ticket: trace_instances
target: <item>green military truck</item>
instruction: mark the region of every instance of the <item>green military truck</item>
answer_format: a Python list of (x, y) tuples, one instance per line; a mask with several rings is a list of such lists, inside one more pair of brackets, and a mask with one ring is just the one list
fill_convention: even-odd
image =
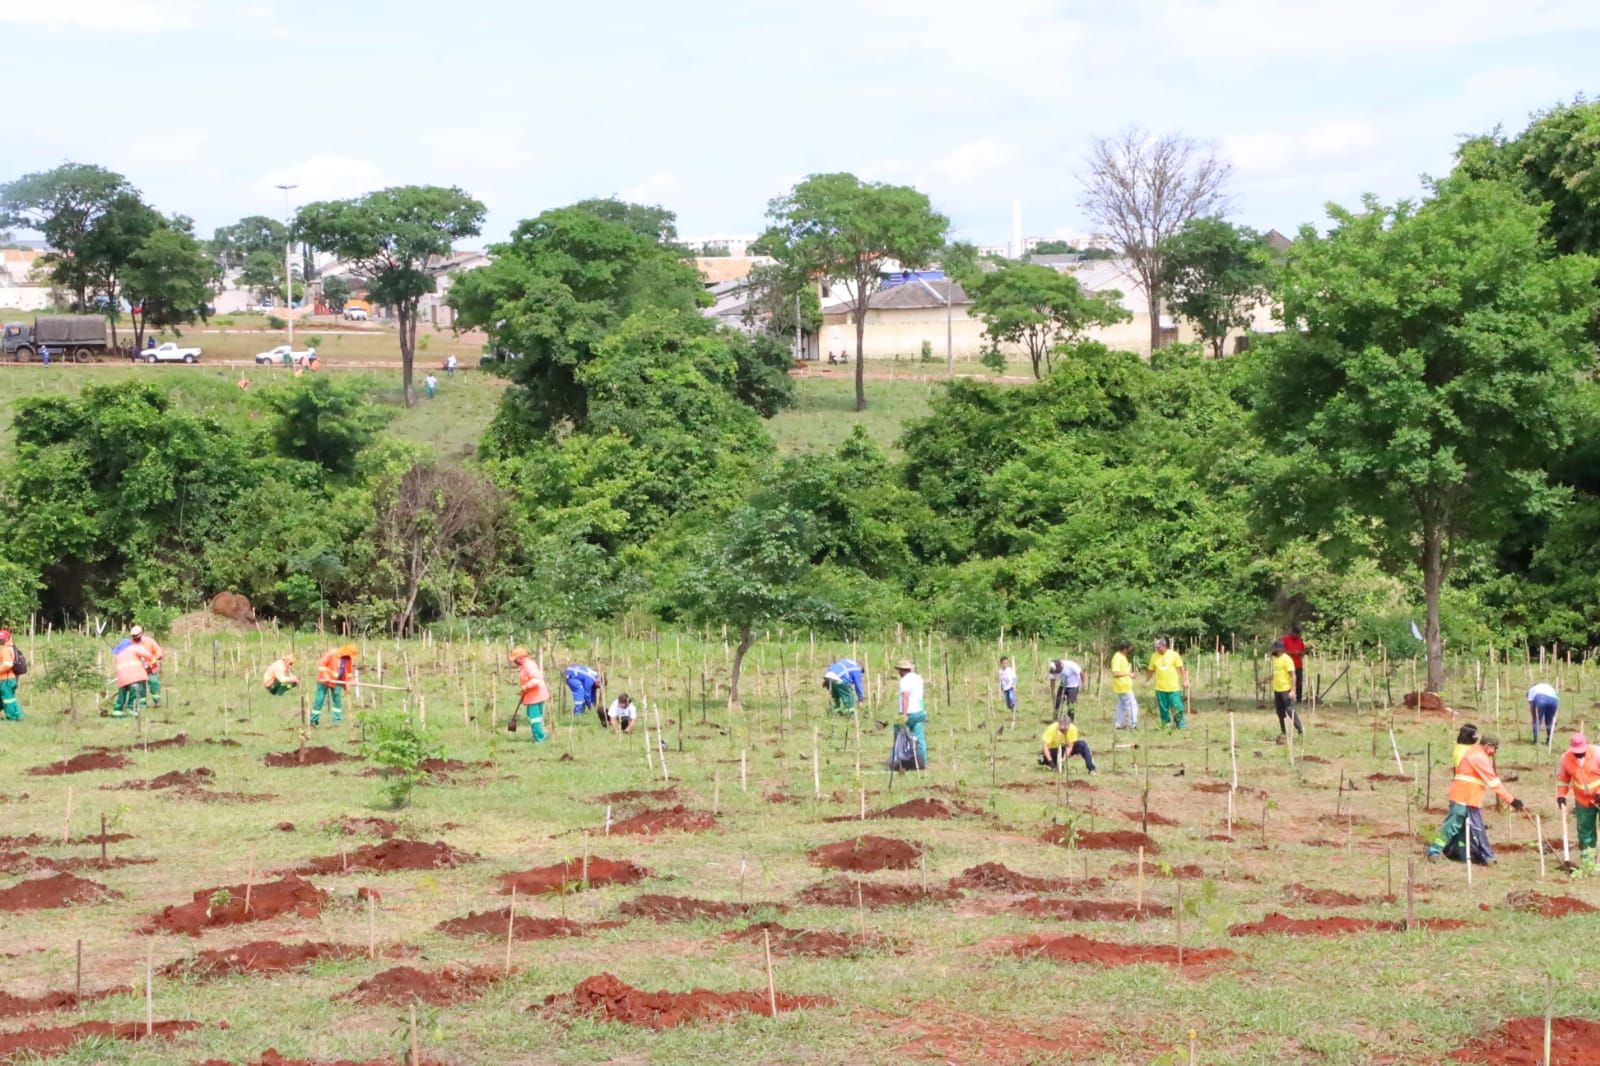
[(47, 346), (52, 359), (88, 363), (106, 354), (110, 349), (107, 337), (106, 319), (99, 315), (51, 315), (36, 317), (31, 324), (24, 322), (5, 323), (0, 333), (0, 357), (15, 362), (27, 362), (40, 358), (39, 349)]

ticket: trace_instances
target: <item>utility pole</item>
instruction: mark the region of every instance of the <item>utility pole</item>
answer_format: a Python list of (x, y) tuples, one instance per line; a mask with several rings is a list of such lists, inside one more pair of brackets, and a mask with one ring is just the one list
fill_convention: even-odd
[(292, 315), (292, 284), (291, 261), (292, 248), (291, 219), (289, 205), (289, 191), (297, 188), (297, 184), (276, 184), (276, 188), (283, 190), (285, 202), (285, 314), (287, 325), (287, 342), (292, 353), (294, 321)]

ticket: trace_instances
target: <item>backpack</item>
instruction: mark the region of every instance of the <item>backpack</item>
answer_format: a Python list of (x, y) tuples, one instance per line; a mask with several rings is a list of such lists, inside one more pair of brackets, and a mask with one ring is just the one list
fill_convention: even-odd
[(13, 646), (13, 674), (18, 677), (25, 675), (29, 669), (29, 665), (21, 648)]

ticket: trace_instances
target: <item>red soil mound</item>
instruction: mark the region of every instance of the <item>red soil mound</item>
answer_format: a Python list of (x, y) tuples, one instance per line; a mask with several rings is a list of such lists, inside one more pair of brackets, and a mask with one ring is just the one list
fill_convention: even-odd
[[(1121, 944), (1097, 941), (1075, 935), (1063, 937), (1034, 937), (1009, 949), (1012, 954), (1027, 956), (1044, 956), (1060, 962), (1093, 963), (1108, 966), (1119, 966), (1140, 963), (1178, 964), (1178, 952), (1176, 946), (1149, 944)], [(1186, 949), (1183, 955), (1183, 966), (1201, 966), (1233, 957), (1234, 953), (1226, 949)]]
[(1511, 892), (1506, 898), (1505, 902), (1508, 907), (1517, 911), (1538, 914), (1546, 918), (1557, 918), (1577, 914), (1594, 913), (1597, 908), (1572, 896), (1547, 896), (1529, 891)]
[(122, 894), (103, 885), (65, 873), (59, 873), (48, 877), (25, 880), (0, 893), (0, 911), (10, 912), (49, 909), (97, 903), (103, 900), (122, 898)]
[(412, 840), (392, 839), (379, 844), (363, 846), (345, 854), (320, 857), (296, 867), (293, 872), (301, 874), (332, 874), (355, 870), (378, 872), (451, 868), (478, 861), (478, 856), (455, 850), (441, 841), (430, 843)]
[[(1260, 922), (1235, 924), (1228, 928), (1229, 935), (1234, 936), (1279, 934), (1305, 936), (1327, 936), (1353, 933), (1399, 931), (1404, 929), (1404, 921), (1382, 921), (1344, 917), (1333, 917), (1317, 919), (1294, 919), (1278, 913), (1272, 913)], [(1465, 928), (1471, 923), (1457, 919), (1423, 919), (1416, 923), (1417, 927), (1437, 931)]]
[(1283, 891), (1285, 897), (1296, 902), (1317, 906), (1337, 907), (1354, 906), (1367, 902), (1365, 897), (1330, 889), (1312, 889), (1300, 883), (1293, 883), (1284, 886)]
[(762, 922), (722, 934), (721, 939), (726, 941), (762, 944), (764, 933), (770, 936), (771, 949), (774, 955), (831, 958), (845, 957), (875, 948), (894, 949), (894, 941), (869, 934), (864, 940), (859, 934), (848, 935), (832, 931), (791, 929), (774, 922)]
[(1009, 910), (1035, 916), (1074, 921), (1136, 921), (1151, 917), (1170, 917), (1172, 908), (1164, 905), (1146, 904), (1141, 911), (1132, 903), (1075, 899), (1043, 899), (1032, 897), (1014, 903)]
[[(1180, 824), (1176, 819), (1151, 811), (1148, 815), (1148, 824), (1165, 827), (1173, 827)], [(1123, 813), (1123, 817), (1135, 823), (1141, 823), (1147, 817), (1142, 812), (1132, 811)]]
[[(537, 918), (526, 915), (517, 915), (511, 922), (512, 937), (516, 940), (527, 941), (584, 936), (585, 928), (582, 924), (562, 918)], [(486, 935), (504, 939), (511, 910), (506, 908), (495, 911), (473, 912), (466, 916), (445, 921), (434, 927), (440, 931), (453, 936), (469, 936)]]
[[(1144, 868), (1145, 877), (1161, 877), (1182, 880), (1193, 880), (1202, 879), (1206, 876), (1202, 868), (1194, 864), (1163, 867), (1160, 863), (1146, 862)], [(1127, 863), (1113, 866), (1109, 872), (1112, 877), (1138, 877), (1137, 863)]]
[[(665, 1029), (696, 1021), (721, 1021), (745, 1013), (772, 1014), (766, 992), (719, 992), (697, 989), (682, 993), (664, 991), (648, 992), (628, 986), (610, 974), (605, 973), (582, 980), (568, 996), (547, 996), (543, 1006), (599, 1016), (603, 1020), (655, 1029)], [(794, 996), (779, 994), (775, 998), (778, 1011), (783, 1012), (829, 1005), (832, 1001), (824, 996)]]
[(930, 888), (925, 891), (917, 885), (882, 884), (856, 881), (848, 878), (836, 878), (807, 887), (799, 895), (800, 902), (811, 904), (856, 907), (859, 889), (861, 904), (869, 908), (888, 906), (910, 905), (928, 902), (945, 902), (959, 899), (959, 893), (949, 888)]
[(707, 812), (691, 810), (680, 804), (662, 809), (644, 812), (616, 822), (610, 828), (611, 835), (652, 835), (670, 830), (689, 832), (702, 832), (715, 829), (718, 823), (716, 817)]
[(619, 908), (620, 912), (631, 917), (641, 917), (660, 921), (726, 920), (744, 917), (759, 909), (771, 909), (778, 913), (785, 913), (788, 907), (772, 903), (735, 903), (651, 894), (645, 894), (623, 903)]
[(675, 802), (679, 797), (678, 789), (674, 786), (655, 790), (626, 790), (609, 793), (597, 797), (596, 802), (615, 804), (641, 800), (648, 800), (654, 802)]
[(586, 865), (579, 859), (570, 859), (563, 863), (510, 874), (501, 875), (501, 894), (510, 895), (514, 887), (519, 895), (549, 894), (559, 892), (569, 885), (580, 884), (586, 879), (590, 888), (611, 884), (633, 884), (653, 875), (652, 871), (629, 862), (621, 862), (591, 857)]
[[(62, 1027), (32, 1028), (0, 1034), (0, 1060), (9, 1060), (25, 1053), (46, 1057), (62, 1053), (75, 1044), (90, 1038), (101, 1038), (123, 1040), (142, 1040), (148, 1034), (144, 1021), (118, 1023), (90, 1021)], [(201, 1028), (201, 1023), (192, 1021), (157, 1021), (152, 1027), (151, 1035), (166, 1038)]]
[(917, 798), (884, 810), (872, 813), (869, 817), (876, 818), (949, 819), (964, 814), (982, 814), (979, 809), (967, 804), (934, 798)]
[(1114, 850), (1135, 851), (1142, 847), (1147, 855), (1159, 854), (1160, 849), (1154, 840), (1143, 832), (1123, 831), (1074, 832), (1070, 826), (1054, 826), (1043, 834), (1042, 838), (1046, 843), (1066, 845), (1070, 844), (1081, 850)]
[(321, 960), (343, 960), (367, 957), (367, 949), (354, 945), (321, 942), (285, 943), (277, 941), (257, 941), (229, 949), (201, 951), (194, 958), (175, 961), (157, 971), (165, 976), (188, 977), (204, 980), (251, 974), (276, 974), (304, 970)]
[(816, 848), (806, 854), (812, 864), (831, 869), (865, 872), (889, 869), (902, 870), (914, 868), (923, 852), (922, 846), (914, 843), (871, 835), (863, 836)]
[(1402, 700), (1402, 705), (1407, 708), (1416, 709), (1420, 703), (1421, 710), (1428, 712), (1448, 712), (1447, 706), (1437, 694), (1430, 692), (1411, 691), (1404, 694)]
[[(1451, 1060), (1486, 1066), (1541, 1066), (1544, 1062), (1544, 1020), (1538, 1016), (1508, 1020), (1497, 1030), (1450, 1054)], [(1600, 1066), (1600, 1022), (1568, 1017), (1556, 1017), (1551, 1022), (1551, 1066)]]
[(970, 868), (948, 882), (950, 888), (1010, 892), (1050, 892), (1096, 890), (1104, 886), (1103, 879), (1044, 878), (1018, 873), (998, 863), (984, 863)]
[(131, 765), (133, 761), (125, 755), (104, 752), (90, 751), (45, 766), (32, 768), (27, 771), (30, 775), (41, 776), (51, 776), (92, 771), (123, 768)]
[(280, 768), (331, 764), (350, 761), (362, 761), (362, 757), (338, 752), (325, 746), (311, 746), (291, 751), (270, 753), (266, 755), (264, 761), (267, 766)]
[(208, 787), (214, 781), (214, 774), (209, 768), (199, 767), (186, 771), (172, 771), (152, 779), (127, 781), (116, 785), (103, 786), (111, 790), (158, 790), (176, 788), (194, 789)]
[(401, 966), (383, 972), (357, 985), (355, 989), (333, 998), (367, 1004), (392, 1003), (405, 1005), (414, 1001), (440, 1006), (477, 1000), (484, 990), (504, 975), (501, 969), (486, 966), (463, 969), (447, 969), (430, 974), (408, 966)]
[(86, 993), (80, 998), (71, 991), (53, 991), (32, 997), (19, 997), (0, 991), (0, 1017), (13, 1017), (35, 1013), (72, 1009), (82, 1004), (126, 993), (128, 989), (124, 987)]
[[(327, 894), (300, 877), (288, 876), (278, 881), (251, 885), (242, 884), (197, 890), (190, 903), (168, 907), (152, 916), (140, 932), (147, 933), (165, 932), (196, 936), (206, 929), (266, 920), (285, 914), (294, 914), (303, 918), (319, 918), (321, 905), (326, 902)], [(247, 887), (250, 905), (246, 909)]]
[(128, 866), (154, 864), (157, 860), (150, 858), (115, 857), (102, 861), (97, 857), (55, 858), (43, 856), (33, 856), (23, 852), (0, 853), (0, 872), (21, 874), (36, 870), (48, 870), (58, 872), (67, 872), (87, 869), (102, 870), (115, 869)]

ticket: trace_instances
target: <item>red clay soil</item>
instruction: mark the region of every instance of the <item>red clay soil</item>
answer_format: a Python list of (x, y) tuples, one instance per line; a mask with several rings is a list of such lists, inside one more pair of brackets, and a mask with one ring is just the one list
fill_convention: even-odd
[[(162, 932), (199, 936), (203, 930), (267, 920), (287, 913), (304, 918), (318, 918), (321, 906), (327, 901), (327, 894), (300, 877), (289, 876), (277, 881), (247, 886), (243, 884), (202, 889), (194, 892), (191, 903), (166, 907), (152, 917), (139, 931), (146, 934)], [(250, 906), (246, 910), (247, 887)]]
[(351, 991), (335, 996), (335, 1000), (370, 1004), (389, 1003), (405, 1005), (414, 1001), (441, 1006), (473, 1001), (479, 998), (484, 990), (505, 975), (501, 968), (485, 966), (462, 969), (446, 969), (430, 974), (408, 966), (401, 966), (382, 972), (358, 985)]
[(1368, 902), (1365, 897), (1330, 889), (1312, 889), (1300, 883), (1293, 883), (1283, 886), (1283, 894), (1289, 900), (1314, 906), (1337, 907), (1356, 906)]
[[(1151, 811), (1148, 815), (1148, 824), (1164, 827), (1174, 827), (1180, 824), (1176, 819)], [(1142, 823), (1146, 817), (1142, 812), (1135, 811), (1123, 812), (1123, 817), (1135, 823)]]
[(1022, 874), (997, 863), (984, 863), (967, 869), (947, 883), (951, 889), (1010, 892), (1055, 892), (1089, 890), (1097, 890), (1104, 887), (1104, 879), (1045, 878)]
[(919, 798), (910, 800), (890, 808), (870, 814), (870, 818), (949, 819), (965, 814), (982, 814), (981, 810), (968, 804), (934, 798)]
[(1411, 691), (1404, 694), (1402, 700), (1403, 706), (1410, 709), (1417, 709), (1420, 702), (1421, 710), (1434, 713), (1447, 712), (1449, 709), (1443, 701), (1437, 694), (1430, 692)]
[(643, 800), (654, 802), (672, 802), (679, 799), (678, 789), (674, 786), (655, 790), (626, 790), (609, 793), (597, 797), (596, 802), (601, 803), (617, 804)]
[[(1145, 862), (1144, 873), (1146, 877), (1167, 878), (1178, 880), (1195, 880), (1202, 879), (1206, 876), (1202, 868), (1194, 864), (1165, 867), (1157, 863)], [(1112, 866), (1108, 873), (1114, 877), (1138, 877), (1138, 870), (1136, 862)]]
[[(517, 941), (532, 941), (585, 935), (585, 925), (562, 918), (537, 918), (527, 915), (517, 915), (511, 922), (511, 936)], [(473, 912), (466, 916), (445, 921), (435, 926), (437, 930), (453, 936), (477, 936), (484, 935), (502, 939), (506, 937), (510, 908), (495, 911)]]
[(1075, 899), (1045, 899), (1031, 897), (1014, 903), (1009, 910), (1034, 916), (1073, 921), (1136, 921), (1154, 917), (1170, 917), (1172, 908), (1164, 905), (1146, 904), (1141, 910), (1132, 903)]
[(127, 781), (116, 785), (103, 786), (109, 790), (157, 790), (177, 788), (184, 789), (196, 789), (208, 787), (214, 781), (214, 773), (209, 768), (198, 767), (187, 771), (172, 771), (152, 779)]
[(47, 870), (57, 872), (72, 872), (86, 869), (103, 870), (115, 869), (128, 866), (154, 864), (156, 860), (151, 858), (113, 857), (103, 861), (96, 857), (58, 858), (30, 855), (24, 852), (0, 852), (0, 873), (22, 874), (37, 870)]
[(1577, 914), (1594, 913), (1598, 908), (1572, 896), (1547, 896), (1529, 891), (1509, 893), (1504, 903), (1512, 910), (1529, 913), (1534, 913), (1546, 918), (1557, 918)]
[(1414, 780), (1414, 776), (1393, 774), (1379, 772), (1373, 774), (1367, 775), (1366, 779), (1370, 782), (1409, 782)]
[(727, 920), (745, 917), (758, 910), (770, 909), (778, 913), (787, 913), (788, 907), (773, 903), (735, 903), (651, 894), (646, 894), (624, 902), (619, 908), (620, 912), (631, 917), (648, 918), (657, 921)]
[(946, 902), (959, 899), (959, 893), (951, 889), (931, 887), (925, 892), (918, 885), (885, 884), (857, 881), (847, 878), (836, 878), (807, 887), (799, 895), (799, 901), (809, 904), (856, 907), (859, 889), (861, 905), (868, 908), (911, 905), (929, 902)]
[[(607, 972), (583, 979), (569, 995), (549, 995), (543, 1003), (546, 1010), (593, 1015), (602, 1020), (654, 1029), (666, 1029), (697, 1021), (724, 1021), (741, 1014), (772, 1014), (766, 992), (719, 992), (697, 989), (681, 993), (664, 991), (648, 992), (627, 985)], [(833, 1000), (822, 996), (796, 996), (777, 994), (775, 998), (778, 1012), (785, 1012), (830, 1005)]]
[(122, 894), (103, 885), (65, 873), (58, 873), (48, 877), (24, 880), (0, 893), (0, 911), (9, 912), (50, 909), (98, 903), (104, 900), (122, 898)]
[(264, 761), (267, 766), (277, 768), (323, 765), (351, 761), (362, 761), (362, 757), (338, 752), (325, 746), (314, 746), (291, 751), (270, 753), (266, 755)]
[(630, 862), (620, 862), (590, 856), (586, 869), (581, 859), (570, 859), (566, 862), (515, 873), (501, 875), (501, 894), (508, 895), (515, 889), (518, 895), (552, 894), (563, 891), (568, 885), (580, 885), (586, 877), (589, 888), (612, 884), (624, 885), (636, 883), (653, 875), (653, 871)]
[[(8, 1061), (26, 1053), (41, 1057), (50, 1057), (64, 1052), (77, 1043), (90, 1038), (101, 1038), (123, 1040), (140, 1040), (146, 1038), (147, 1028), (145, 1021), (115, 1023), (100, 1021), (88, 1021), (69, 1026), (30, 1028), (0, 1034), (0, 1061)], [(200, 1029), (201, 1023), (193, 1021), (157, 1021), (151, 1028), (151, 1035), (169, 1039), (179, 1034)]]
[(27, 771), (32, 776), (52, 776), (93, 771), (123, 768), (132, 765), (132, 760), (125, 755), (104, 752), (90, 751), (45, 766), (32, 768)]
[[(1511, 1019), (1494, 1031), (1467, 1045), (1450, 1053), (1450, 1059), (1480, 1066), (1544, 1066), (1544, 1019), (1537, 1017)], [(1568, 1017), (1552, 1018), (1550, 1066), (1600, 1066), (1600, 1022)]]
[[(1275, 934), (1302, 936), (1330, 936), (1354, 933), (1402, 931), (1405, 923), (1399, 920), (1383, 921), (1345, 917), (1333, 917), (1317, 919), (1294, 919), (1279, 913), (1272, 913), (1260, 922), (1234, 924), (1227, 929), (1230, 936), (1264, 935)], [(1462, 919), (1420, 919), (1415, 923), (1418, 928), (1436, 931), (1443, 931), (1464, 928), (1472, 924)]]
[(895, 950), (895, 942), (889, 939), (869, 934), (864, 941), (859, 934), (846, 934), (825, 930), (790, 929), (774, 922), (763, 922), (750, 925), (743, 929), (722, 933), (721, 940), (762, 945), (765, 934), (769, 936), (773, 955), (821, 958), (836, 958), (847, 957), (866, 950), (879, 949)]
[(278, 974), (304, 970), (321, 960), (347, 960), (367, 957), (367, 949), (356, 945), (316, 942), (290, 944), (277, 941), (257, 941), (229, 949), (201, 951), (194, 958), (175, 961), (157, 971), (164, 976), (193, 978), (203, 980), (250, 974)]
[(71, 991), (53, 991), (32, 997), (20, 997), (0, 992), (0, 1017), (13, 1017), (36, 1013), (71, 1009), (90, 1002), (128, 993), (126, 986), (83, 994), (81, 999)]
[(440, 841), (429, 843), (411, 840), (391, 839), (379, 844), (363, 846), (345, 854), (321, 857), (302, 864), (294, 869), (293, 873), (326, 875), (351, 871), (384, 872), (404, 870), (426, 870), (450, 868), (479, 861), (476, 855), (459, 851)]
[(889, 869), (902, 870), (915, 868), (924, 849), (920, 844), (872, 835), (863, 836), (816, 848), (807, 853), (808, 862), (825, 868), (858, 872), (869, 872)]
[(707, 812), (691, 810), (680, 804), (661, 809), (644, 812), (613, 823), (609, 832), (613, 835), (652, 835), (671, 830), (687, 832), (703, 832), (717, 828), (718, 821), (715, 816)]
[[(1062, 937), (1036, 936), (1009, 948), (1010, 953), (1023, 956), (1043, 956), (1059, 962), (1096, 963), (1107, 966), (1119, 966), (1142, 963), (1178, 964), (1178, 952), (1175, 946), (1151, 944), (1121, 944), (1097, 941), (1074, 935)], [(1226, 949), (1185, 949), (1183, 955), (1184, 967), (1207, 965), (1233, 957), (1234, 953)]]
[(1133, 831), (1074, 832), (1070, 826), (1054, 826), (1043, 834), (1042, 839), (1049, 844), (1071, 844), (1081, 850), (1113, 850), (1136, 851), (1142, 846), (1147, 855), (1159, 854), (1160, 849), (1154, 840), (1145, 833)]

